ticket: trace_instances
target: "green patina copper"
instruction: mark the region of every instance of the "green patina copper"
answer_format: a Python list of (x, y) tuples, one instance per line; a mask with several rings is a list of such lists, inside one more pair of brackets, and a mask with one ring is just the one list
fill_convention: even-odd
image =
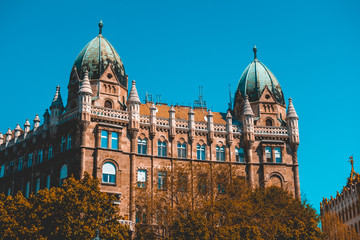
[(76, 66), (79, 77), (83, 79), (86, 69), (89, 73), (89, 79), (99, 79), (111, 62), (111, 66), (116, 76), (119, 81), (123, 86), (127, 87), (127, 83), (125, 71), (124, 67), (119, 55), (114, 48), (107, 39), (102, 36), (101, 31), (102, 25), (99, 24), (99, 35), (92, 40), (85, 46), (76, 59), (74, 65)]
[(248, 95), (250, 102), (258, 101), (267, 85), (269, 89), (273, 95), (278, 103), (285, 105), (284, 96), (280, 85), (278, 81), (272, 72), (261, 62), (257, 59), (256, 54), (256, 47), (254, 47), (254, 60), (247, 67), (241, 76), (238, 84), (237, 91), (239, 90), (242, 96)]

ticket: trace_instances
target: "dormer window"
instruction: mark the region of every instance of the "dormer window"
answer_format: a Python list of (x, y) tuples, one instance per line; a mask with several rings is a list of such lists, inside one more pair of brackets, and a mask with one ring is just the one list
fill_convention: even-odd
[(108, 100), (106, 100), (104, 106), (106, 108), (112, 108), (112, 102)]
[(273, 126), (273, 122), (272, 119), (266, 119), (266, 126)]

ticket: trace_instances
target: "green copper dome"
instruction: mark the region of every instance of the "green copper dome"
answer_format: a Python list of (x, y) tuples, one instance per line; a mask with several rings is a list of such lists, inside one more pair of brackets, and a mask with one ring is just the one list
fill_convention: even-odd
[(76, 59), (74, 65), (80, 78), (83, 79), (87, 69), (89, 75), (89, 79), (99, 79), (109, 65), (110, 64), (117, 78), (123, 86), (127, 87), (127, 80), (124, 67), (119, 55), (114, 48), (107, 39), (103, 37), (101, 33), (102, 23), (100, 23), (99, 26), (100, 28), (99, 35), (89, 42), (83, 49), (79, 54)]
[(270, 91), (273, 95), (277, 102), (285, 106), (284, 96), (280, 85), (278, 81), (272, 72), (261, 62), (257, 59), (256, 54), (257, 49), (254, 46), (254, 60), (247, 67), (241, 76), (238, 85), (236, 92), (240, 91), (243, 97), (248, 95), (250, 102), (258, 101), (266, 86), (268, 87)]

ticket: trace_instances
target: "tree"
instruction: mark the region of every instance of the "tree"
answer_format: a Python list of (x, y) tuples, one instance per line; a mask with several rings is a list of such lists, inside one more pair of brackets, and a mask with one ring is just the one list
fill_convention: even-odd
[(113, 196), (107, 194), (100, 191), (99, 186), (99, 180), (91, 178), (86, 172), (84, 178), (78, 181), (71, 177), (59, 188), (55, 187), (50, 189), (42, 189), (35, 195), (31, 195), (27, 200), (20, 192), (14, 197), (1, 195), (0, 200), (0, 232), (4, 233), (4, 239), (90, 239), (95, 237), (95, 231), (99, 229), (101, 238), (112, 239), (127, 239), (129, 230), (118, 222), (120, 218), (117, 207), (112, 205)]
[(349, 239), (356, 240), (360, 239), (360, 236), (356, 233), (355, 229), (348, 226), (341, 222), (338, 216), (330, 212), (326, 212), (322, 214), (321, 218), (322, 228), (325, 239), (332, 239), (345, 240)]
[[(302, 203), (290, 193), (278, 187), (260, 188), (252, 189), (248, 187), (246, 180), (227, 164), (219, 165), (208, 165), (200, 163), (183, 164), (175, 164), (171, 172), (167, 168), (168, 185), (166, 190), (151, 192), (145, 189), (137, 189), (137, 215), (138, 222), (136, 228), (137, 239), (184, 239), (189, 240), (194, 239), (256, 239), (317, 239), (321, 237), (321, 232), (318, 226), (319, 217), (314, 209), (307, 202)], [(159, 169), (159, 171), (166, 171), (166, 169)], [(146, 232), (148, 238), (144, 238)]]

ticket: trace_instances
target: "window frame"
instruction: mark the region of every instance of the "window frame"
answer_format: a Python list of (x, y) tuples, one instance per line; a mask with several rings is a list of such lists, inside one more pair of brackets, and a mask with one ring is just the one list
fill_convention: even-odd
[[(111, 132), (110, 137), (111, 138), (110, 145), (111, 143), (110, 149), (117, 150), (118, 150), (119, 136), (120, 135), (116, 132)], [(114, 136), (115, 134), (115, 138)]]
[(218, 161), (225, 162), (225, 148), (224, 146), (218, 147), (220, 146), (216, 146), (216, 160)]
[(186, 143), (182, 143), (178, 142), (177, 147), (178, 158), (185, 159), (187, 159), (187, 148)]
[(103, 148), (108, 148), (108, 144), (109, 132), (105, 130), (101, 130), (100, 137), (100, 147)]
[[(140, 188), (146, 188), (147, 176), (147, 170), (145, 169), (138, 169), (137, 174), (137, 187)], [(144, 179), (143, 182), (141, 178), (140, 180), (140, 174), (144, 174)]]
[(48, 160), (52, 158), (53, 156), (53, 146), (49, 146), (48, 153)]
[(18, 163), (18, 167), (17, 171), (21, 171), (23, 168), (23, 157), (19, 157)]
[(65, 151), (66, 137), (64, 136), (62, 136), (61, 141), (60, 151), (63, 152)]
[(38, 159), (37, 163), (39, 164), (43, 162), (43, 150), (41, 149), (38, 150), (37, 161)]
[(70, 150), (72, 147), (72, 136), (73, 135), (69, 134), (67, 136), (67, 150)]
[[(103, 184), (107, 184), (116, 185), (116, 167), (114, 163), (108, 161), (106, 162), (102, 165), (102, 176), (101, 180)], [(104, 173), (104, 167), (107, 164), (112, 166), (110, 167), (114, 167), (113, 168), (112, 170), (115, 172), (113, 173)], [(104, 176), (106, 176), (106, 180), (104, 182)]]
[(203, 144), (197, 144), (197, 160), (206, 160), (206, 146)]
[(167, 172), (165, 171), (159, 171), (158, 174), (158, 190), (161, 190), (166, 191), (167, 189)]
[(158, 140), (158, 156), (162, 157), (166, 157), (167, 155), (167, 145), (166, 141), (164, 141)]
[(28, 168), (32, 167), (33, 161), (33, 153), (29, 153), (28, 156), (27, 164), (27, 168)]
[(147, 155), (147, 141), (144, 137), (144, 139), (138, 138), (138, 154), (145, 155)]
[(266, 162), (271, 163), (273, 162), (272, 149), (271, 147), (265, 147), (265, 154)]
[[(274, 149), (275, 159), (275, 163), (282, 163), (282, 152), (280, 147), (275, 147)], [(279, 157), (277, 156), (277, 152), (278, 150)]]

